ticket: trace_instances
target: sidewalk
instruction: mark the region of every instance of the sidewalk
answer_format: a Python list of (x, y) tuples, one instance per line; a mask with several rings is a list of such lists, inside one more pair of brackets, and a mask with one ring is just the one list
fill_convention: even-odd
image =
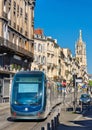
[(6, 103), (0, 103), (0, 110), (2, 110), (8, 108), (9, 108), (10, 104), (9, 102), (4, 102)]
[[(79, 127), (79, 125), (74, 123), (75, 121), (82, 117), (82, 114), (76, 113), (75, 114), (72, 110), (72, 106), (69, 111), (66, 110), (70, 107), (66, 107), (68, 106), (66, 105), (62, 107), (61, 110), (60, 116), (59, 119), (59, 125), (57, 129), (58, 130), (75, 130), (73, 129), (78, 127), (78, 130), (79, 130), (80, 125)], [(83, 130), (82, 128), (81, 130)], [(77, 127), (74, 127), (75, 126)]]

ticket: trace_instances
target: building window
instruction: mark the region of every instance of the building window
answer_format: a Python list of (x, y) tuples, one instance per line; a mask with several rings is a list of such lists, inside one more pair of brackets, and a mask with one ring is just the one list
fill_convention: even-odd
[(34, 49), (36, 52), (36, 43), (34, 43)]
[(28, 18), (28, 14), (26, 13), (25, 13), (25, 20), (26, 22)]
[(38, 52), (42, 52), (42, 48), (41, 44), (38, 44)]
[(46, 58), (47, 57), (43, 56), (43, 63), (46, 64)]
[(10, 31), (8, 29), (8, 38), (7, 38), (9, 41), (10, 37)]
[(41, 56), (38, 57), (38, 62), (41, 63)]
[(12, 40), (13, 38), (12, 42), (14, 43), (14, 35), (13, 33)]
[(6, 0), (4, 0), (4, 12), (6, 12)]
[(45, 52), (45, 45), (42, 46), (42, 51)]
[(22, 7), (21, 9), (20, 7), (20, 15), (22, 15), (23, 11)]
[(17, 11), (19, 14), (19, 5), (17, 5)]
[(16, 10), (16, 2), (14, 0), (14, 10)]
[(19, 38), (19, 43), (20, 45), (18, 46), (21, 46), (21, 42), (22, 40), (23, 39)]
[(50, 56), (50, 54), (48, 52), (47, 55), (48, 59)]

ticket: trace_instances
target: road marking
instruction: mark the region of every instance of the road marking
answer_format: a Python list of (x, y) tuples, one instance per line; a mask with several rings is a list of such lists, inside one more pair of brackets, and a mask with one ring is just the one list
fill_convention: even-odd
[(92, 117), (85, 117), (85, 119), (92, 120)]
[(83, 116), (81, 115), (77, 116), (74, 120), (74, 121), (78, 120)]
[(80, 119), (87, 110), (83, 111), (81, 115), (77, 116), (74, 120), (75, 121)]

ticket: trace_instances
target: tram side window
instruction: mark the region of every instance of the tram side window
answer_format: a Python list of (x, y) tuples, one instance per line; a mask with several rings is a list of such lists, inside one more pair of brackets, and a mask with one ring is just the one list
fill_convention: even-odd
[(0, 96), (2, 93), (2, 86), (0, 84)]

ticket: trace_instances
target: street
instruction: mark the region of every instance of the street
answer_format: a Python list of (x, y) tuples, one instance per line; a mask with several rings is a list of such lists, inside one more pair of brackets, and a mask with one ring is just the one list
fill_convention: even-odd
[[(6, 130), (10, 129), (17, 130), (34, 130), (38, 129), (36, 130), (41, 130), (41, 127), (44, 127), (45, 130), (47, 130), (47, 125), (49, 122), (50, 126), (50, 130), (53, 130), (51, 126), (51, 120), (54, 119), (55, 115), (56, 112), (56, 115), (59, 109), (60, 114), (59, 119), (59, 123), (57, 127), (57, 130), (92, 130), (92, 105), (91, 103), (90, 107), (84, 109), (83, 107), (83, 111), (79, 113), (73, 113), (75, 112), (71, 110), (73, 109), (68, 110), (67, 108), (72, 108), (72, 102), (71, 102), (73, 98), (73, 92), (72, 94), (68, 94), (65, 98), (65, 102), (64, 103), (62, 98), (62, 103), (57, 109), (55, 108), (48, 117), (47, 119), (41, 122), (29, 121), (15, 121), (11, 120), (10, 115), (9, 103), (1, 103), (0, 106), (0, 130), (6, 129)], [(79, 95), (81, 94), (80, 92)]]

